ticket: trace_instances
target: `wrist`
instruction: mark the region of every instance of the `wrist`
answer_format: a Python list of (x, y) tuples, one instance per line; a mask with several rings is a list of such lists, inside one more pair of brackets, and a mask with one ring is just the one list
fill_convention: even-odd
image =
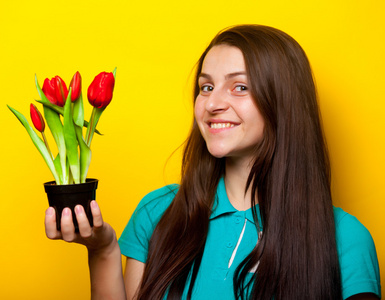
[(121, 252), (116, 237), (111, 242), (102, 247), (94, 248), (88, 250), (88, 258), (90, 274), (91, 292), (91, 300), (112, 299), (126, 299), (125, 292), (122, 270)]
[(87, 247), (88, 251), (89, 257), (100, 257), (113, 255), (117, 253), (118, 251), (120, 254), (120, 248), (117, 240), (115, 234), (112, 239), (108, 242), (101, 245), (100, 244), (95, 247)]

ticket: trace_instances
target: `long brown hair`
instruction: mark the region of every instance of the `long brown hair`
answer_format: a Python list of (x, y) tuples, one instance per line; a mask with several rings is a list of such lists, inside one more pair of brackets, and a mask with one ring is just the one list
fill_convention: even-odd
[[(244, 299), (245, 290), (249, 291), (250, 299), (341, 299), (341, 283), (335, 236), (334, 219), (330, 188), (330, 167), (318, 110), (316, 90), (309, 62), (303, 50), (293, 38), (281, 31), (270, 27), (257, 25), (243, 25), (229, 28), (219, 33), (212, 41), (198, 61), (195, 80), (194, 100), (199, 93), (198, 79), (205, 56), (212, 47), (223, 44), (239, 48), (244, 56), (250, 91), (265, 121), (263, 140), (255, 148), (255, 160), (248, 178), (247, 189), (251, 189), (253, 211), (258, 230), (263, 226), (263, 234), (256, 247), (238, 267), (234, 277), (234, 298)], [(188, 297), (190, 298), (205, 246), (211, 212), (218, 181), (225, 172), (225, 159), (218, 159), (210, 155), (195, 120), (185, 146), (182, 167), (182, 178), (178, 193), (156, 227), (150, 241), (148, 257), (143, 278), (138, 294), (138, 299), (161, 299), (167, 291), (170, 299), (180, 299), (192, 269), (192, 273)], [(255, 209), (257, 198), (263, 224), (258, 224)], [(250, 281), (246, 280), (248, 272), (258, 263), (258, 269)]]

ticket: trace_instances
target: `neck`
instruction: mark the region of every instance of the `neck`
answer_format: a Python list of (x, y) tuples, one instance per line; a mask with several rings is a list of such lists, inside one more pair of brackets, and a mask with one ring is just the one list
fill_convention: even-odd
[(249, 188), (245, 194), (247, 179), (249, 175), (252, 165), (250, 161), (242, 160), (231, 158), (226, 158), (225, 182), (227, 194), (231, 203), (236, 209), (241, 211), (249, 209), (251, 206), (251, 191)]

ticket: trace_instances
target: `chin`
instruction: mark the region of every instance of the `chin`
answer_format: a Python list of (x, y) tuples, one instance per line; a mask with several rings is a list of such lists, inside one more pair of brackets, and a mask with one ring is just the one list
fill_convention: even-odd
[(226, 157), (228, 153), (223, 151), (221, 151), (217, 149), (208, 149), (209, 153), (216, 158), (222, 158)]
[(226, 155), (213, 154), (211, 153), (212, 156), (219, 159), (222, 158), (226, 157), (224, 156)]

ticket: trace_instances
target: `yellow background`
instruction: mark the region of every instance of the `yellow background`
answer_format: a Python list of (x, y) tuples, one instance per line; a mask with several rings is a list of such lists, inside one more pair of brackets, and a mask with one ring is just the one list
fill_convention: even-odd
[[(165, 184), (178, 181), (180, 152), (176, 152), (166, 165), (167, 158), (184, 141), (192, 119), (191, 94), (189, 80), (193, 66), (206, 45), (219, 30), (230, 25), (245, 23), (259, 23), (279, 28), (293, 36), (305, 49), (312, 64), (319, 90), (320, 102), (333, 168), (333, 192), (335, 204), (357, 217), (371, 232), (376, 244), (381, 269), (385, 271), (385, 133), (385, 61), (385, 6), (383, 0), (261, 1), (196, 0), (184, 4), (180, 1), (121, 1), (115, 0), (69, 1), (0, 1), (0, 83), (1, 87), (0, 126), (1, 133), (0, 162), (0, 226), (1, 230), (0, 265), (0, 299), (85, 299), (90, 298), (86, 250), (82, 246), (47, 240), (45, 236), (43, 222), (47, 201), (42, 182), (51, 181), (52, 176), (24, 129), (5, 106), (9, 104), (29, 117), (29, 104), (38, 97), (34, 84), (35, 72), (41, 85), (45, 77), (59, 75), (68, 83), (76, 70), (81, 72), (85, 89), (99, 71), (111, 71), (117, 66), (117, 82), (113, 101), (104, 113), (98, 127), (105, 136), (95, 136), (92, 147), (93, 158), (88, 177), (96, 177), (100, 180), (97, 197), (106, 221), (110, 223), (120, 235), (138, 201), (148, 192)], [(87, 119), (91, 111), (87, 103), (86, 109)]]

